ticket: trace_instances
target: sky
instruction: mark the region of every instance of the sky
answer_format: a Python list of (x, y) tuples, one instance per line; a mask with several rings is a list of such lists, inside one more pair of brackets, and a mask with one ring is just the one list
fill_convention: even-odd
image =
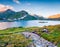
[(15, 11), (19, 11), (24, 10), (28, 12), (29, 14), (34, 15), (35, 14), (41, 16), (47, 17), (51, 15), (60, 14), (60, 0), (0, 0), (0, 11), (5, 11), (3, 10), (11, 9)]

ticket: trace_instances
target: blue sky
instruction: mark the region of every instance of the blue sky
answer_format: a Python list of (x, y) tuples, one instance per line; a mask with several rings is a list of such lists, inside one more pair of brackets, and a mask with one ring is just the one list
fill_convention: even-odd
[(60, 14), (60, 0), (0, 0), (0, 4), (7, 6), (7, 5), (13, 7), (15, 11), (19, 11), (24, 10), (30, 13), (31, 14), (36, 14), (42, 16), (47, 17), (51, 15), (58, 14)]

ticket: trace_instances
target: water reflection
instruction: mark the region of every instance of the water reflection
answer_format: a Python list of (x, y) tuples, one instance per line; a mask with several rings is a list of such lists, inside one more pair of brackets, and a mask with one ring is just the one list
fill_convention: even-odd
[[(30, 21), (21, 21), (9, 22), (0, 22), (0, 30), (3, 29), (14, 27), (21, 27), (19, 26), (24, 27), (31, 27), (35, 26), (39, 27), (43, 26), (54, 25), (60, 24), (60, 21), (52, 21), (40, 20), (32, 20)], [(48, 23), (40, 23), (38, 22), (42, 22), (45, 21)]]

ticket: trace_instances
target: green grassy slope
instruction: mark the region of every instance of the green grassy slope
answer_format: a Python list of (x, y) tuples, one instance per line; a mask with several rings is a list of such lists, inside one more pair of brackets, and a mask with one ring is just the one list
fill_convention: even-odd
[[(24, 31), (29, 31), (29, 32), (32, 32), (35, 31), (36, 33), (47, 40), (55, 44), (55, 45), (58, 45), (58, 47), (60, 47), (60, 25), (55, 25), (55, 26), (44, 26), (44, 27), (30, 27), (30, 28), (23, 28), (23, 27), (18, 27), (18, 28), (9, 28), (10, 29), (0, 30), (0, 35), (10, 35), (10, 34), (19, 33)], [(49, 31), (47, 34), (46, 32), (42, 32), (43, 28), (47, 28)], [(3, 39), (6, 40), (5, 36), (2, 36), (2, 37), (0, 36), (0, 38), (1, 38)], [(4, 38), (5, 38), (5, 39)], [(14, 38), (13, 38), (14, 39)], [(1, 39), (0, 39), (1, 40)]]

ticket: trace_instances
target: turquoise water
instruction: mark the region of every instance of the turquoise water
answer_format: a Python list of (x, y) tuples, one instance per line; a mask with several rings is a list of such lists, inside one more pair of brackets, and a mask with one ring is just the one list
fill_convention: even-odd
[(0, 29), (2, 29), (14, 27), (39, 27), (51, 25), (56, 25), (60, 24), (60, 21), (54, 21), (48, 20), (50, 21), (46, 20), (35, 20), (25, 21), (21, 20), (23, 21), (19, 21), (9, 22), (0, 22)]

